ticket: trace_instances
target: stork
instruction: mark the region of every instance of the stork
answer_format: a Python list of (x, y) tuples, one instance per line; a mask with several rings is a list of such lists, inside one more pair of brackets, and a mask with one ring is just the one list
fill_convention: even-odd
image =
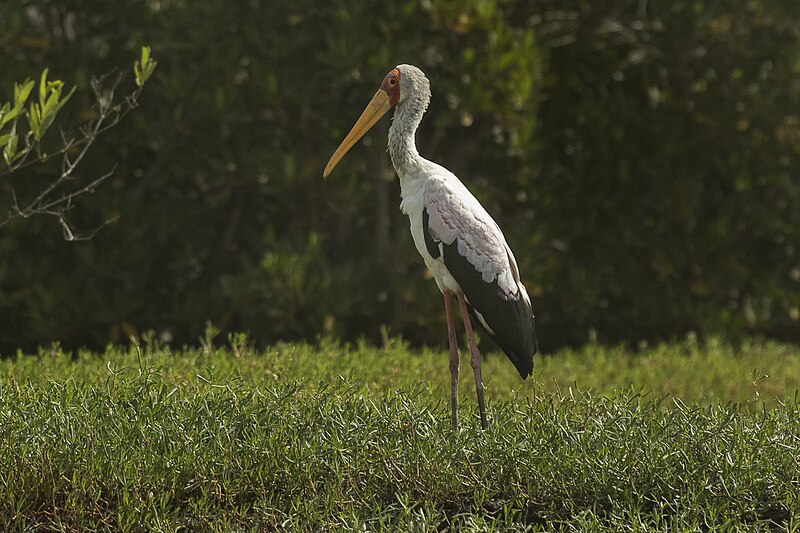
[(400, 208), (409, 218), (414, 243), (443, 295), (450, 352), (451, 396), (451, 424), (455, 430), (458, 426), (458, 397), (459, 354), (451, 296), (455, 295), (468, 341), (482, 428), (487, 428), (480, 358), (470, 317), (471, 314), (504, 351), (524, 380), (531, 374), (537, 346), (533, 313), (529, 295), (521, 281), (516, 261), (499, 226), (458, 178), (445, 168), (420, 156), (416, 147), (415, 134), (431, 98), (430, 82), (420, 69), (412, 65), (402, 64), (391, 70), (351, 130), (331, 157), (322, 175), (325, 179), (354, 144), (392, 108), (396, 108), (388, 136), (388, 149), (394, 167), (399, 177), (402, 197)]

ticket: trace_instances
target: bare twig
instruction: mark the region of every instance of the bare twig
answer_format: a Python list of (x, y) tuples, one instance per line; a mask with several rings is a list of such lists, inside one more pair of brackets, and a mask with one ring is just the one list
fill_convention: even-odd
[[(36, 159), (28, 159), (27, 155), (5, 170), (0, 172), (0, 178), (37, 163), (43, 163), (59, 155), (62, 157), (60, 172), (54, 180), (37, 194), (35, 198), (21, 205), (13, 186), (11, 190), (12, 202), (5, 219), (0, 220), (0, 228), (17, 218), (26, 219), (37, 215), (54, 216), (62, 227), (65, 240), (71, 241), (91, 239), (101, 228), (115, 221), (118, 217), (106, 220), (92, 231), (76, 233), (65, 216), (78, 197), (95, 191), (97, 187), (113, 175), (116, 167), (85, 185), (69, 190), (64, 190), (69, 182), (75, 182), (75, 171), (100, 135), (116, 125), (137, 105), (142, 88), (138, 87), (121, 102), (115, 103), (116, 91), (122, 79), (120, 72), (93, 79), (91, 84), (95, 99), (94, 109), (98, 116), (82, 127), (78, 138), (69, 136), (61, 129), (61, 145), (58, 150), (50, 154), (37, 153)], [(31, 139), (26, 137), (25, 141), (30, 147)], [(79, 149), (77, 153), (70, 157), (70, 152)], [(105, 83), (110, 76), (111, 82)]]

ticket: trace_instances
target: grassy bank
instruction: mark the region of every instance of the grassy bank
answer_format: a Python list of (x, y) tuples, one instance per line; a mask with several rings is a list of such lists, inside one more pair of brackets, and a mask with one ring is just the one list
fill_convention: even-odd
[(478, 430), (469, 366), (462, 380), (463, 429), (455, 435), (449, 430), (447, 354), (443, 351), (411, 351), (401, 344), (380, 348), (323, 342), (318, 345), (285, 345), (255, 352), (239, 337), (224, 348), (173, 351), (152, 345), (111, 348), (102, 354), (84, 353), (71, 357), (56, 348), (0, 362), (0, 525), (4, 528), (210, 530), (325, 528), (431, 530), (451, 525), (466, 529), (684, 529), (736, 526), (760, 529), (800, 530), (800, 398), (800, 350), (792, 346), (754, 342), (735, 349), (720, 342), (701, 347), (689, 342), (660, 346), (633, 354), (619, 348), (592, 347), (552, 354), (537, 361), (534, 381), (521, 382), (509, 362), (491, 355), (484, 366), (491, 424), (486, 432)]

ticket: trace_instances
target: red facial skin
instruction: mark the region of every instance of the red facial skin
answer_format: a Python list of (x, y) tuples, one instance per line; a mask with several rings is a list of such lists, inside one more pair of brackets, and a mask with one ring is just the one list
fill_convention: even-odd
[(386, 76), (380, 88), (386, 92), (389, 96), (392, 107), (398, 103), (400, 96), (400, 72), (396, 67)]

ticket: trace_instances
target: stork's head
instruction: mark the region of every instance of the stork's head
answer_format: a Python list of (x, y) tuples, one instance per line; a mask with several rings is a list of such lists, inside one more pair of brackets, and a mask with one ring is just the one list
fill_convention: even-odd
[(429, 81), (420, 69), (412, 65), (402, 64), (391, 70), (385, 77), (381, 85), (351, 130), (334, 153), (325, 168), (323, 177), (327, 178), (334, 168), (351, 147), (395, 105), (403, 105), (408, 101), (412, 101), (423, 106), (422, 112), (426, 106), (430, 97)]

